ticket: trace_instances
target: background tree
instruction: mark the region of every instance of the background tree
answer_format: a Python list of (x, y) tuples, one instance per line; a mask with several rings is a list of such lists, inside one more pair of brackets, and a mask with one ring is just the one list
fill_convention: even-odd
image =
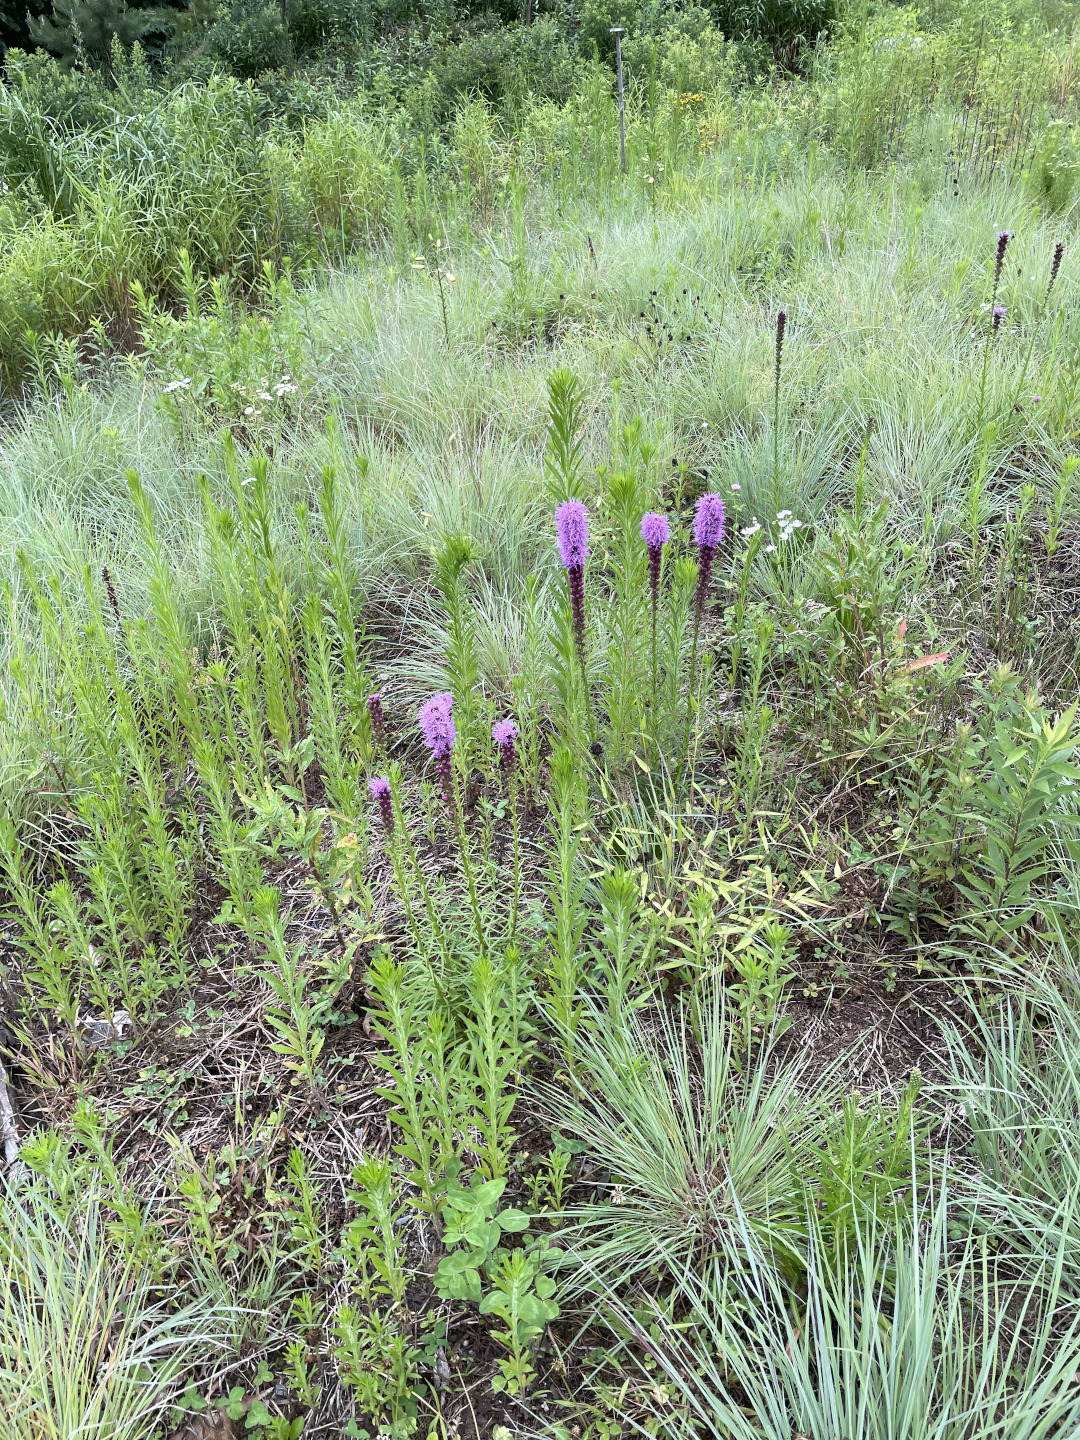
[(92, 64), (111, 75), (111, 59), (114, 41), (128, 48), (137, 42), (150, 53), (161, 49), (170, 34), (170, 13), (169, 9), (132, 6), (125, 0), (52, 0), (52, 15), (29, 19), (28, 29), (32, 40), (55, 55), (64, 65), (72, 65), (82, 55)]
[(8, 0), (7, 4), (0, 4), (0, 60), (9, 48), (29, 49), (32, 44), (28, 21), (41, 17), (50, 7), (50, 0)]

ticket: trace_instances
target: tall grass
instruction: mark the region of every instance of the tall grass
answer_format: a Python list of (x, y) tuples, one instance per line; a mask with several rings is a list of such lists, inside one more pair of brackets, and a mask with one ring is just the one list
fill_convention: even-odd
[(1080, 1422), (1080, 1396), (1075, 1379), (1080, 1339), (1080, 1315), (1056, 1278), (1045, 1292), (1014, 1276), (1007, 1255), (988, 1256), (981, 1232), (951, 1223), (948, 1183), (943, 1176), (914, 1197), (911, 1224), (892, 1224), (886, 1215), (863, 1220), (848, 1264), (837, 1274), (820, 1247), (810, 1262), (805, 1295), (786, 1295), (754, 1254), (750, 1233), (740, 1236), (736, 1256), (750, 1272), (740, 1305), (687, 1268), (679, 1289), (695, 1323), (685, 1327), (654, 1311), (652, 1338), (615, 1306), (620, 1329), (627, 1327), (662, 1378), (664, 1404), (653, 1409), (658, 1419), (674, 1410), (703, 1433), (746, 1440), (787, 1440), (793, 1432), (818, 1440), (844, 1435), (856, 1440), (962, 1440), (1013, 1437), (1017, 1440), (1068, 1432)]
[(0, 1405), (11, 1440), (139, 1440), (153, 1431), (194, 1354), (205, 1354), (229, 1333), (225, 1315), (203, 1299), (177, 1307), (156, 1283), (152, 1272), (112, 1237), (108, 1212), (92, 1188), (80, 1196), (74, 1206), (59, 1207), (36, 1188), (19, 1194), (5, 1188), (0, 1215)]

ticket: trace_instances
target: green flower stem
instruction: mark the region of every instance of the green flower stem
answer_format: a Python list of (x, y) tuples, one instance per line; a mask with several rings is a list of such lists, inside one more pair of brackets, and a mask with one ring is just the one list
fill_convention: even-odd
[(474, 874), (471, 862), (467, 835), (465, 830), (459, 783), (455, 772), (453, 780), (454, 794), (454, 810), (462, 863), (467, 883), (474, 920), (480, 954), (485, 955), (487, 950), (482, 914), (480, 909)]

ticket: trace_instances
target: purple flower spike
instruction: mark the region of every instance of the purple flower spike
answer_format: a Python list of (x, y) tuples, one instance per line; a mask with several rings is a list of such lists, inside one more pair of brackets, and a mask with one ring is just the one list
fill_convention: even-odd
[(696, 507), (694, 521), (694, 537), (699, 549), (706, 547), (716, 549), (723, 539), (725, 524), (725, 512), (721, 496), (715, 492), (708, 492), (700, 497)]
[(1004, 230), (997, 233), (997, 248), (995, 262), (994, 282), (995, 288), (999, 280), (1008, 243), (1011, 237), (1011, 232)]
[(993, 309), (993, 329), (996, 331), (1000, 326), (1006, 314), (1006, 308), (1003, 306), (995, 306)]
[(376, 776), (369, 783), (369, 790), (379, 807), (382, 823), (387, 835), (392, 835), (394, 828), (394, 817), (390, 782), (384, 777)]
[(450, 809), (454, 810), (454, 796), (452, 774), (452, 751), (456, 736), (456, 730), (452, 716), (453, 698), (449, 692), (439, 692), (426, 701), (419, 711), (419, 722), (426, 742), (433, 754), (446, 803)]
[(376, 692), (368, 696), (367, 704), (373, 732), (377, 743), (381, 748), (385, 748), (386, 737), (385, 724), (385, 718), (382, 706), (382, 697), (380, 692)]
[(1053, 284), (1058, 274), (1062, 260), (1064, 251), (1064, 242), (1058, 241), (1055, 246), (1050, 275), (1050, 284)]
[(432, 696), (421, 708), (419, 714), (419, 721), (426, 743), (437, 759), (450, 754), (456, 739), (456, 730), (452, 716), (453, 698), (449, 692), (439, 692)]
[(649, 580), (650, 590), (655, 604), (658, 594), (662, 555), (662, 547), (670, 541), (670, 526), (666, 515), (654, 512), (647, 512), (643, 517), (641, 523), (641, 534), (648, 550)]
[(568, 574), (574, 630), (579, 646), (584, 644), (585, 630), (584, 587), (584, 563), (590, 553), (588, 546), (588, 513), (583, 503), (577, 500), (568, 500), (557, 508), (555, 518), (560, 559)]
[(588, 546), (588, 512), (581, 501), (571, 499), (559, 506), (555, 513), (557, 536), (561, 563), (568, 569), (582, 568), (590, 553)]
[(717, 492), (706, 492), (697, 503), (694, 521), (694, 536), (699, 550), (698, 571), (698, 581), (695, 602), (699, 616), (708, 592), (715, 551), (723, 539), (725, 523), (725, 516), (722, 498)]
[(506, 776), (512, 774), (516, 761), (516, 751), (515, 742), (520, 732), (514, 720), (508, 717), (494, 724), (491, 732), (492, 738), (499, 748), (500, 766)]
[(641, 523), (641, 536), (649, 548), (658, 548), (670, 542), (670, 526), (666, 515), (654, 512), (647, 512), (643, 517)]

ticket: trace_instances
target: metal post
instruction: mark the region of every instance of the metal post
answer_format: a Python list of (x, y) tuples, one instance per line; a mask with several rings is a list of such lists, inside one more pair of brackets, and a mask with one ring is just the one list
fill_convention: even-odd
[(623, 74), (621, 50), (621, 38), (625, 31), (625, 27), (611, 27), (610, 32), (615, 38), (620, 128), (620, 155), (621, 171), (626, 174), (625, 126), (625, 108)]

